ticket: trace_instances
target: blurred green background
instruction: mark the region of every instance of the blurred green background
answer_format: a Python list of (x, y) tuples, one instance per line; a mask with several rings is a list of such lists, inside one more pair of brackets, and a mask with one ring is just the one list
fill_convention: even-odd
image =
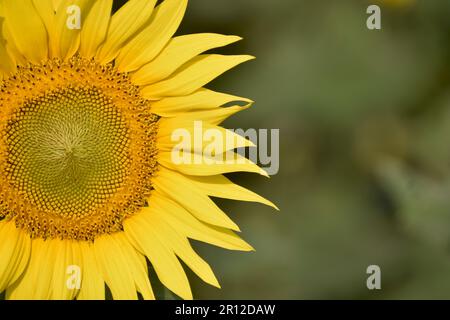
[[(388, 0), (384, 1), (340, 0), (191, 0), (179, 34), (209, 32), (241, 35), (245, 40), (217, 52), (229, 54), (253, 54), (256, 60), (239, 67), (212, 83), (209, 88), (252, 98), (257, 104), (224, 123), (228, 128), (280, 128), (280, 172), (270, 179), (251, 175), (232, 175), (232, 179), (274, 201), (281, 209), (280, 214), (262, 205), (225, 201), (219, 203), (241, 227), (244, 238), (257, 249), (254, 253), (231, 252), (201, 244), (194, 244), (215, 270), (223, 289), (219, 290), (205, 285), (190, 272), (196, 299), (327, 299), (450, 298), (450, 148), (447, 143), (450, 132), (450, 0)], [(366, 29), (367, 6), (376, 2), (382, 9), (382, 31)], [(381, 266), (382, 289), (369, 291), (366, 286), (366, 268), (373, 264)]]

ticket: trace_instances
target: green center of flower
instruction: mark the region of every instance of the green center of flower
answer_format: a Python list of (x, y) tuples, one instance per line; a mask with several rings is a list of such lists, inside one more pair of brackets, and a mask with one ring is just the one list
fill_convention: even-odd
[(124, 219), (139, 212), (146, 204), (152, 190), (152, 178), (158, 167), (156, 157), (157, 153), (156, 140), (158, 129), (159, 117), (152, 114), (150, 102), (141, 96), (139, 87), (133, 84), (128, 75), (117, 71), (113, 64), (102, 65), (75, 55), (67, 61), (53, 59), (42, 64), (19, 67), (16, 73), (0, 83), (0, 173), (0, 218), (15, 220), (17, 227), (23, 229), (33, 237), (78, 240), (92, 240), (101, 235), (122, 231)]
[(127, 150), (128, 140), (128, 133), (122, 116), (113, 104), (95, 88), (87, 89), (68, 89), (49, 93), (28, 102), (15, 112), (7, 127), (8, 162), (7, 170), (12, 177), (15, 185), (33, 204), (46, 211), (51, 211), (65, 217), (75, 215), (86, 215), (117, 191), (118, 186), (123, 182), (128, 166)]

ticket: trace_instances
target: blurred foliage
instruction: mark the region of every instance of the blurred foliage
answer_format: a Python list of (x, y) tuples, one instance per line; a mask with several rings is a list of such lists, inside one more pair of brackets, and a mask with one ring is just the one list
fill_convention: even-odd
[[(341, 1), (273, 0), (191, 0), (188, 11), (179, 33), (214, 32), (244, 36), (244, 41), (219, 51), (229, 54), (250, 53), (258, 58), (217, 79), (210, 88), (249, 97), (256, 101), (255, 106), (225, 122), (229, 128), (281, 128), (281, 164), (279, 174), (268, 180), (250, 175), (235, 175), (230, 178), (273, 200), (281, 209), (280, 213), (256, 204), (219, 201), (221, 205), (242, 228), (244, 237), (257, 249), (253, 254), (230, 252), (201, 244), (195, 245), (216, 272), (223, 289), (210, 288), (190, 273), (196, 298), (211, 299), (323, 299), (450, 298), (450, 148), (445, 144), (450, 133), (450, 0), (345, 0)], [(366, 6), (377, 3), (382, 8), (382, 31), (371, 31), (366, 28)], [(372, 264), (380, 265), (382, 272), (382, 290), (369, 291), (366, 287), (366, 267)]]

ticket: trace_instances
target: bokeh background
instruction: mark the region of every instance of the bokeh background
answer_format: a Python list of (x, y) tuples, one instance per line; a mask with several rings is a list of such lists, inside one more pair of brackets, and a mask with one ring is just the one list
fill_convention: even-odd
[[(213, 32), (243, 36), (245, 40), (217, 52), (229, 54), (247, 53), (257, 56), (256, 60), (241, 66), (212, 83), (209, 88), (252, 98), (256, 102), (254, 106), (225, 122), (228, 128), (255, 128), (280, 129), (280, 172), (270, 179), (246, 174), (231, 176), (233, 180), (256, 191), (275, 202), (282, 210), (278, 213), (261, 205), (224, 201), (219, 203), (240, 225), (245, 239), (257, 249), (254, 253), (231, 252), (197, 243), (196, 247), (213, 267), (222, 285), (221, 290), (210, 287), (190, 273), (196, 299), (367, 299), (450, 298), (450, 147), (447, 142), (450, 135), (450, 0), (387, 0), (383, 1), (341, 0), (192, 0), (179, 33)], [(371, 31), (366, 28), (366, 10), (369, 4), (380, 4), (382, 12), (382, 31)], [(381, 266), (382, 289), (370, 291), (366, 286), (366, 268), (373, 264)]]

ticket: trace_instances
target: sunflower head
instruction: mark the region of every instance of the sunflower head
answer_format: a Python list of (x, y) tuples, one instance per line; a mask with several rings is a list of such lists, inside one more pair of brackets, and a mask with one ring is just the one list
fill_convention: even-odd
[[(155, 8), (156, 0), (131, 0), (111, 16), (112, 0), (0, 0), (0, 87), (0, 256), (0, 292), (6, 289), (8, 298), (45, 299), (104, 299), (106, 284), (115, 299), (136, 299), (138, 291), (145, 298), (154, 298), (147, 272), (147, 258), (166, 287), (182, 298), (193, 298), (180, 259), (207, 282), (218, 287), (218, 282), (209, 266), (193, 251), (188, 239), (195, 239), (233, 250), (253, 250), (234, 233), (239, 228), (211, 201), (210, 196), (273, 204), (248, 190), (234, 184), (222, 174), (244, 170), (264, 174), (260, 168), (245, 158), (237, 162), (209, 161), (175, 163), (170, 156), (177, 143), (172, 140), (172, 133), (179, 127), (195, 134), (194, 124), (199, 121), (207, 128), (230, 134), (237, 142), (232, 147), (224, 146), (214, 154), (239, 158), (233, 148), (252, 146), (250, 142), (218, 126), (224, 119), (242, 109), (239, 105), (223, 108), (233, 102), (250, 103), (247, 99), (208, 90), (203, 87), (219, 75), (252, 57), (209, 54), (203, 52), (235, 42), (239, 37), (205, 33), (174, 37), (187, 5), (187, 0), (165, 0)], [(80, 287), (67, 287), (67, 267), (74, 265), (81, 269)], [(184, 154), (203, 157), (203, 145), (183, 149)], [(69, 28), (69, 19), (80, 19), (78, 28)], [(71, 18), (69, 7), (78, 15)]]

